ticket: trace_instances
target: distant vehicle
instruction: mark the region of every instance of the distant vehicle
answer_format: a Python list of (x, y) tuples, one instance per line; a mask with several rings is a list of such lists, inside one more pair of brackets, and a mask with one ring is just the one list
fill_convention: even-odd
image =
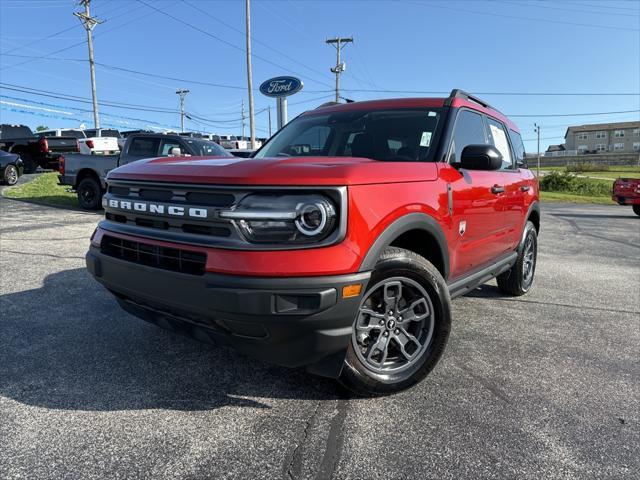
[(126, 139), (129, 135), (143, 133), (156, 133), (155, 131), (149, 130), (138, 129), (138, 130), (121, 131), (120, 134), (122, 138)]
[(34, 173), (39, 165), (43, 169), (58, 169), (58, 159), (62, 154), (79, 152), (78, 139), (74, 136), (61, 136), (47, 137), (34, 134), (28, 126), (22, 125), (0, 124), (0, 149), (20, 155), (24, 165), (24, 173)]
[(156, 133), (131, 134), (127, 136), (122, 152), (118, 155), (92, 155), (82, 154), (65, 156), (60, 162), (59, 173), (59, 184), (73, 187), (77, 193), (80, 206), (88, 210), (98, 209), (101, 204), (102, 196), (106, 188), (105, 178), (108, 172), (116, 167), (147, 158), (176, 156), (175, 157), (193, 156), (198, 157), (231, 157), (231, 154), (214, 142), (198, 139), (187, 138), (176, 135), (168, 135)]
[(225, 148), (229, 150), (246, 150), (248, 147), (247, 141), (240, 138), (242, 137), (230, 136), (226, 135), (220, 137), (220, 145)]
[(205, 139), (209, 139), (207, 135), (197, 132), (182, 132), (177, 135), (179, 135), (183, 137), (196, 138)]
[(613, 190), (612, 199), (620, 205), (631, 205), (634, 213), (640, 217), (640, 179), (628, 178), (618, 178), (613, 184)]
[(17, 183), (18, 179), (23, 173), (24, 168), (23, 163), (18, 154), (6, 152), (7, 151), (0, 150), (0, 180), (9, 185), (14, 185)]
[(86, 138), (85, 132), (80, 129), (52, 129), (48, 130), (43, 130), (35, 132), (35, 135), (41, 137), (74, 137), (78, 139)]
[(80, 153), (85, 154), (106, 155), (117, 154), (120, 150), (124, 143), (123, 139), (118, 130), (112, 129), (87, 129), (83, 131), (87, 138), (79, 139)]

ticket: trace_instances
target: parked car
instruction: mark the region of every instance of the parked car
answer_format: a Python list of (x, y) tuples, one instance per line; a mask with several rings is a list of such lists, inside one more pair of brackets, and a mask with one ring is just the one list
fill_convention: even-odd
[(78, 152), (79, 149), (76, 136), (47, 137), (34, 134), (28, 126), (22, 125), (0, 124), (0, 149), (20, 155), (24, 165), (24, 173), (34, 173), (39, 165), (42, 169), (57, 169), (59, 156), (66, 153)]
[(6, 152), (7, 151), (0, 150), (0, 180), (9, 185), (15, 185), (22, 174), (24, 169), (23, 163), (18, 154)]
[(614, 181), (613, 185), (612, 200), (620, 205), (631, 205), (634, 213), (640, 217), (640, 179), (632, 178), (619, 178)]
[(118, 153), (124, 144), (124, 140), (121, 136), (119, 131), (114, 129), (87, 129), (83, 131), (86, 137), (87, 138), (79, 139), (79, 143), (80, 153), (90, 155), (88, 154), (101, 155), (113, 155)]
[(206, 341), (225, 344), (253, 357), (335, 378), (358, 395), (385, 394), (407, 388), (422, 380), (434, 367), (444, 351), (451, 326), (451, 300), (496, 277), (499, 290), (508, 295), (524, 295), (532, 288), (537, 258), (537, 236), (540, 226), (537, 180), (525, 164), (523, 143), (515, 124), (484, 101), (455, 89), (448, 98), (378, 100), (323, 107), (300, 115), (271, 138), (251, 160), (150, 159), (128, 164), (109, 172), (104, 200), (105, 216), (94, 233), (86, 259), (88, 271), (115, 296), (122, 308), (138, 317)]
[(86, 138), (84, 131), (81, 129), (51, 129), (47, 130), (42, 130), (35, 132), (35, 135), (39, 137), (73, 137), (77, 139)]
[(179, 135), (151, 134), (131, 134), (127, 136), (123, 150), (119, 155), (87, 155), (81, 154), (67, 155), (60, 161), (59, 174), (59, 184), (71, 186), (77, 192), (79, 204), (82, 208), (91, 210), (100, 208), (103, 194), (106, 188), (105, 178), (109, 171), (119, 166), (142, 159), (154, 157), (182, 156), (205, 157), (211, 156), (230, 157), (229, 153), (214, 142), (204, 140), (180, 137)]

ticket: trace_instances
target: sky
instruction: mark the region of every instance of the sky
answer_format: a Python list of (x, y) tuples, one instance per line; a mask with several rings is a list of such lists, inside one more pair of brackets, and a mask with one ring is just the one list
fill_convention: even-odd
[[(342, 96), (356, 101), (379, 98), (446, 96), (453, 87), (475, 93), (518, 123), (528, 152), (537, 151), (534, 122), (541, 126), (541, 147), (562, 142), (567, 125), (640, 120), (640, 0), (251, 0), (251, 18), (254, 89), (271, 76), (295, 75), (305, 83), (302, 91), (289, 98), (289, 118), (333, 99), (334, 75), (328, 70), (335, 65), (335, 49), (324, 40), (336, 36), (352, 36), (355, 42), (342, 49), (347, 71), (341, 76)], [(177, 88), (190, 89), (185, 101), (186, 129), (221, 134), (242, 134), (242, 102), (248, 112), (245, 42), (245, 0), (91, 0), (91, 14), (106, 22), (95, 26), (94, 41), (98, 98), (102, 127), (180, 129)], [(72, 12), (82, 10), (74, 0), (0, 0), (0, 122), (53, 128), (93, 126), (86, 32)], [(267, 107), (271, 106), (273, 132), (276, 124), (275, 101), (255, 91), (257, 136), (269, 136)]]

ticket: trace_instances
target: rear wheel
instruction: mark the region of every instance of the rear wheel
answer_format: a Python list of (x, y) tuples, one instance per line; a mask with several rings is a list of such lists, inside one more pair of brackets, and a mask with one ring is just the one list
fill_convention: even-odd
[(413, 252), (398, 248), (387, 248), (378, 261), (356, 316), (351, 343), (348, 348), (345, 364), (339, 381), (356, 395), (381, 395), (396, 392), (410, 387), (422, 380), (435, 366), (443, 352), (449, 335), (451, 320), (450, 299), (446, 283), (438, 271), (430, 262)]
[(528, 221), (525, 227), (525, 231), (523, 245), (515, 264), (511, 269), (502, 274), (497, 277), (497, 283), (499, 288), (502, 292), (510, 295), (519, 296), (526, 294), (532, 287), (535, 271), (537, 259), (537, 232), (533, 223)]
[(76, 189), (78, 201), (82, 208), (88, 210), (95, 210), (100, 208), (102, 199), (102, 190), (100, 184), (95, 178), (88, 177), (81, 180)]
[(632, 206), (633, 210), (633, 211), (636, 215), (640, 216), (640, 204), (636, 204)]
[(38, 166), (37, 162), (35, 161), (31, 155), (21, 153), (20, 156), (24, 164), (24, 173), (26, 174), (30, 174), (35, 173)]
[(19, 175), (18, 174), (18, 170), (15, 166), (15, 165), (10, 164), (6, 166), (4, 173), (4, 182), (9, 185), (14, 185), (17, 183)]

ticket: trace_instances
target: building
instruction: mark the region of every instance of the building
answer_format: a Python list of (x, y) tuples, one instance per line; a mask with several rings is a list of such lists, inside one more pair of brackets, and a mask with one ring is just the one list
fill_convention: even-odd
[(548, 153), (558, 152), (562, 152), (565, 151), (565, 145), (563, 144), (559, 144), (557, 145), (549, 145), (546, 151)]
[(567, 151), (575, 151), (579, 154), (596, 153), (640, 153), (640, 121), (633, 121), (631, 122), (625, 122), (609, 123), (574, 126), (568, 127), (565, 136), (565, 147)]

